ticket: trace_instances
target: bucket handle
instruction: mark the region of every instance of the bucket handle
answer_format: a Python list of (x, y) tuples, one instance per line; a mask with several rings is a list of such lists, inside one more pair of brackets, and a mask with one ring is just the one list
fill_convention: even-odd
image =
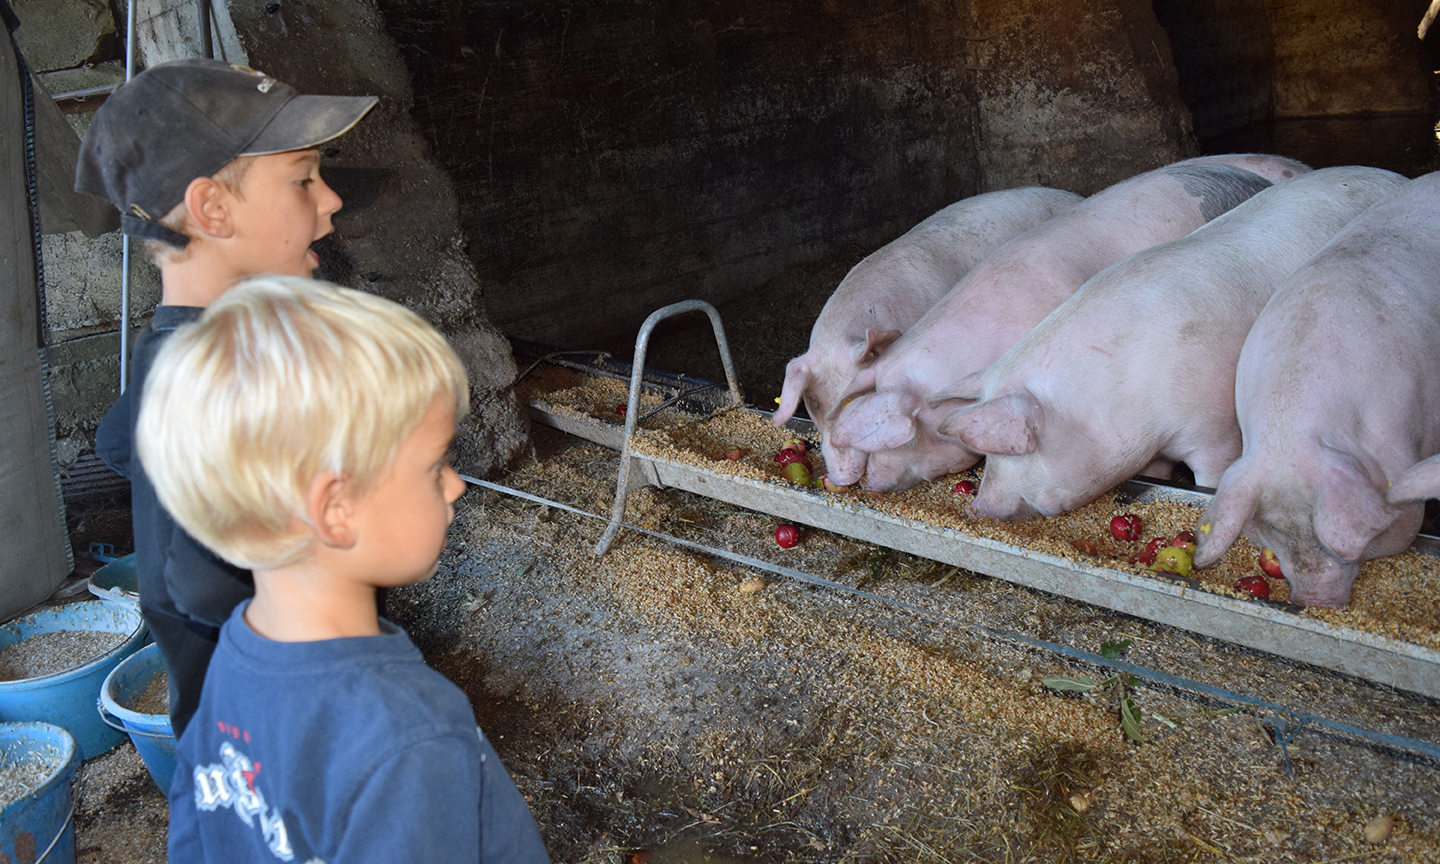
[(71, 805), (66, 817), (56, 834), (44, 850), (35, 860), (35, 864), (43, 864), (47, 857), (57, 844), (73, 820), (78, 804), (80, 793), (88, 779), (83, 763), (77, 767), (77, 775), (71, 785)]
[(97, 700), (97, 710), (103, 722), (113, 728), (129, 735), (139, 735), (144, 737), (161, 738), (174, 738), (172, 734), (149, 732), (143, 730), (133, 729), (116, 722), (111, 714), (107, 711), (102, 698)]

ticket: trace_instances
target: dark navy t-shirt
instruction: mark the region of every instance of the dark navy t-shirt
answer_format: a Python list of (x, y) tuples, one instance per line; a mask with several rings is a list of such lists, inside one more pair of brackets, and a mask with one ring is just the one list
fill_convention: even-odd
[(242, 618), (249, 601), (241, 604), (222, 629), (196, 715), (179, 742), (177, 767), (170, 791), (169, 851), (171, 864), (293, 861), (299, 864), (398, 861), (535, 864), (549, 861), (533, 818), (496, 753), (478, 729), (466, 694), (428, 666), (404, 631), (382, 618), (382, 635), (295, 643), (275, 642), (256, 634)]

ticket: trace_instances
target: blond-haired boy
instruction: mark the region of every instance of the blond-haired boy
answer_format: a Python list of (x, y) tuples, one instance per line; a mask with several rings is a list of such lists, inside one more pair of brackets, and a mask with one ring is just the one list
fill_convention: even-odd
[(532, 816), (475, 721), (464, 693), (428, 667), (403, 631), (376, 615), (375, 589), (422, 581), (434, 572), (463, 482), (445, 460), (457, 419), (469, 406), (465, 371), (441, 335), (411, 312), (385, 299), (308, 280), (263, 276), (233, 287), (194, 324), (179, 330), (160, 351), (142, 404), (138, 429), (139, 454), (162, 502), (194, 537), (254, 574), (255, 598), (240, 605), (222, 629), (197, 714), (181, 740), (171, 793), (170, 861), (405, 861), (525, 864), (548, 861)]
[(267, 272), (309, 277), (319, 262), (310, 244), (332, 231), (330, 219), (342, 203), (319, 176), (319, 145), (347, 131), (375, 105), (375, 97), (307, 96), (261, 72), (212, 60), (182, 60), (153, 67), (117, 89), (96, 114), (85, 136), (76, 173), (76, 190), (107, 198), (122, 212), (122, 232), (142, 240), (161, 271), (162, 302), (135, 342), (130, 386), (98, 426), (96, 454), (131, 482), (132, 516), (142, 611), (169, 671), (171, 723), (178, 736), (195, 709), (219, 629), (237, 603), (253, 594), (249, 572), (225, 563), (183, 531), (160, 506), (134, 452), (134, 418), (155, 353), (177, 326), (194, 319), (239, 278)]

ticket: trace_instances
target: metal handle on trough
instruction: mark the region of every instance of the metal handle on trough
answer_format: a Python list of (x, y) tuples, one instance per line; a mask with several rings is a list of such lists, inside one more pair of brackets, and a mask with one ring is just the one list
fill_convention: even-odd
[(636, 339), (621, 451), (616, 493), (609, 524), (595, 549), (596, 556), (603, 556), (614, 538), (623, 519), (630, 475), (630, 442), (638, 419), (640, 394), (642, 388), (646, 353), (651, 332), (660, 321), (691, 311), (704, 311), (710, 319), (733, 403), (740, 406), (742, 399), (727, 341), (718, 311), (709, 303), (699, 300), (687, 300), (665, 306), (652, 313), (641, 326)]

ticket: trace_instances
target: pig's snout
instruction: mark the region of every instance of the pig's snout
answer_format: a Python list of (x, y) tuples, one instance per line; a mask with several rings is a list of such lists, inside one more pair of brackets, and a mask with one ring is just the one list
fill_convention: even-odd
[(864, 452), (850, 448), (827, 445), (822, 450), (825, 461), (826, 471), (831, 482), (837, 485), (849, 486), (859, 481), (866, 472), (867, 456)]
[(1276, 553), (1290, 586), (1290, 602), (1304, 606), (1339, 608), (1348, 604), (1359, 569), (1358, 562), (1340, 561), (1328, 550), (1318, 547), (1310, 550), (1295, 550), (1277, 549)]
[(983, 480), (974, 503), (974, 510), (979, 516), (1007, 521), (1021, 521), (1039, 515), (1037, 510), (1022, 498), (1016, 497), (1012, 498), (997, 494), (993, 490), (993, 483), (990, 494), (987, 494), (986, 485)]
[(1358, 568), (1354, 568), (1355, 572), (1347, 578), (1329, 579), (1316, 583), (1303, 580), (1297, 580), (1293, 575), (1288, 577), (1291, 584), (1290, 602), (1300, 605), (1333, 608), (1345, 607), (1351, 598), (1354, 580), (1358, 574)]

